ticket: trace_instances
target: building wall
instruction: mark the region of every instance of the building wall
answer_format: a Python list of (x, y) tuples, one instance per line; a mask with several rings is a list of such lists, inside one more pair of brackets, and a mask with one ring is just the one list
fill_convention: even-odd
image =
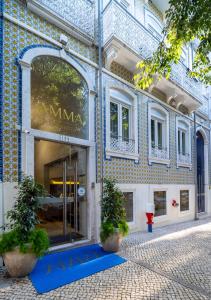
[[(169, 128), (170, 160), (170, 167), (165, 166), (167, 165), (155, 164), (149, 165), (148, 160), (148, 105), (153, 99), (138, 92), (138, 134), (139, 156), (139, 163), (136, 163), (132, 160), (112, 157), (111, 160), (105, 160), (105, 176), (114, 177), (121, 183), (160, 184), (194, 184), (194, 167), (191, 171), (189, 168), (177, 168), (176, 159), (176, 116), (180, 115), (168, 108), (170, 116), (169, 121)], [(108, 76), (104, 76), (104, 86), (112, 82), (112, 86), (125, 89), (125, 85), (122, 83)], [(192, 154), (192, 163), (194, 158)], [(135, 90), (132, 91), (137, 93)], [(193, 145), (193, 138), (192, 143)]]
[[(105, 113), (107, 84), (112, 82), (113, 86), (130, 90), (138, 96), (138, 137), (139, 157), (138, 162), (129, 159), (112, 157), (107, 160), (104, 152), (103, 163), (104, 176), (116, 178), (121, 189), (125, 190), (130, 189), (135, 191), (134, 205), (135, 209), (135, 222), (130, 225), (132, 230), (146, 229), (145, 218), (146, 203), (152, 201), (152, 190), (159, 187), (167, 190), (167, 197), (168, 215), (160, 220), (155, 220), (155, 224), (163, 225), (193, 218), (194, 214), (194, 164), (191, 168), (177, 168), (176, 159), (176, 116), (181, 114), (149, 94), (136, 90), (132, 85), (133, 81), (131, 73), (124, 67), (114, 62), (111, 66), (110, 72), (103, 70), (103, 88), (104, 92), (103, 111), (103, 124), (101, 124), (101, 106), (96, 95), (95, 100), (95, 113), (96, 159), (96, 170), (95, 201), (92, 213), (98, 211), (92, 230), (97, 238), (99, 232), (100, 212), (99, 204), (100, 198), (101, 160), (101, 148), (105, 147), (106, 139)], [(68, 42), (65, 48), (71, 57), (82, 65), (87, 71), (96, 92), (98, 91), (97, 50), (96, 45), (88, 45), (70, 34), (29, 10), (24, 1), (16, 0), (4, 0), (4, 10), (5, 14), (4, 23), (4, 50), (3, 54), (4, 66), (3, 106), (3, 179), (5, 183), (0, 186), (4, 201), (0, 205), (0, 209), (5, 211), (11, 207), (16, 194), (14, 187), (19, 178), (21, 170), (21, 161), (23, 157), (21, 150), (21, 136), (17, 125), (21, 125), (22, 97), (21, 69), (18, 60), (26, 50), (32, 47), (51, 47), (60, 48), (53, 41), (59, 42), (61, 33), (68, 37)], [(169, 121), (170, 167), (158, 164), (149, 165), (148, 160), (148, 105), (151, 101), (161, 103), (169, 112)], [(173, 208), (170, 203), (173, 198), (177, 199), (181, 188), (190, 188), (190, 209), (188, 213), (180, 213), (178, 208)], [(209, 122), (207, 115), (202, 113), (207, 111), (208, 103), (205, 98), (202, 111), (197, 117), (198, 125), (205, 129), (208, 140), (210, 139)], [(95, 43), (97, 39), (96, 18), (90, 29), (90, 35), (94, 35), (93, 39)], [(149, 2), (148, 9), (152, 9), (155, 14), (162, 19), (159, 11)], [(191, 138), (192, 144), (192, 164), (195, 158), (195, 152), (193, 146), (193, 138)], [(94, 1), (93, 13), (96, 17), (96, 1)], [(211, 184), (211, 168), (209, 167), (209, 184)], [(134, 5), (142, 5), (141, 1), (136, 0)], [(82, 11), (80, 17), (86, 16), (86, 11)], [(84, 58), (75, 57), (73, 51)], [(211, 162), (211, 155), (209, 150), (209, 166)], [(211, 212), (210, 203), (207, 211)], [(101, 135), (103, 135), (103, 143), (101, 143)], [(3, 222), (1, 213), (0, 222)]]

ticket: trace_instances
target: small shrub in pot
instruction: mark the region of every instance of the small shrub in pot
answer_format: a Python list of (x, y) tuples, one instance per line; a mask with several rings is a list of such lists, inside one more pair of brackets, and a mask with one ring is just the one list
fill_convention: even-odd
[(123, 206), (124, 196), (122, 192), (117, 188), (115, 180), (109, 179), (105, 179), (104, 181), (103, 194), (103, 198), (101, 204), (101, 231), (100, 236), (103, 247), (105, 251), (114, 252), (118, 251), (120, 246), (121, 241), (123, 236), (127, 235), (129, 230), (128, 225), (126, 221), (126, 214), (125, 210)]
[(49, 246), (49, 242), (47, 234), (44, 230), (34, 227), (39, 223), (37, 212), (40, 206), (38, 198), (45, 195), (45, 192), (43, 186), (35, 182), (31, 176), (24, 176), (17, 188), (18, 192), (14, 206), (7, 214), (7, 218), (9, 222), (6, 226), (9, 230), (9, 231), (3, 233), (0, 238), (0, 253), (3, 257), (4, 262), (9, 274), (13, 277), (19, 277), (24, 276), (30, 273), (36, 263), (38, 257), (42, 256), (45, 253)]

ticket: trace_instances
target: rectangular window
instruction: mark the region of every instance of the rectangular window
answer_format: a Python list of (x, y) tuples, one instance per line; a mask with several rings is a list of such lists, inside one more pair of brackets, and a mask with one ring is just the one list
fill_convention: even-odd
[(189, 190), (180, 190), (180, 211), (185, 211), (189, 210)]
[(185, 155), (186, 154), (186, 150), (185, 139), (185, 132), (182, 132), (182, 154)]
[(128, 141), (129, 139), (129, 109), (125, 107), (122, 107), (122, 137), (123, 141)]
[(181, 152), (180, 151), (181, 147), (180, 136), (180, 130), (178, 130), (178, 151), (179, 155)]
[(126, 221), (129, 222), (133, 222), (133, 192), (125, 192), (123, 193), (125, 200), (123, 204), (124, 207), (126, 211)]
[(182, 131), (183, 130), (178, 130), (178, 153), (183, 155), (185, 156), (187, 154), (186, 149), (186, 132)]
[(162, 149), (162, 143), (163, 145), (162, 138), (162, 123), (158, 122), (157, 125), (158, 123), (157, 131), (158, 129), (158, 149)]
[(154, 149), (155, 147), (155, 120), (151, 119), (151, 144)]
[(110, 102), (110, 133), (112, 138), (116, 138), (117, 140), (118, 136), (118, 105), (114, 103)]
[(162, 215), (166, 215), (166, 191), (155, 191), (154, 193), (154, 197), (155, 213), (155, 217), (162, 216)]

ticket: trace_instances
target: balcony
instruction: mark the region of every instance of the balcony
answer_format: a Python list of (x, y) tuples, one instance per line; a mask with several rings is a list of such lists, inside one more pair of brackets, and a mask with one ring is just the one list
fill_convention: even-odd
[(153, 158), (160, 159), (168, 159), (168, 153), (167, 148), (164, 148), (152, 147), (151, 151), (151, 155)]
[[(109, 68), (113, 60), (125, 67), (130, 71), (134, 73), (136, 70), (136, 63), (142, 58), (150, 57), (157, 47), (159, 42), (138, 20), (125, 9), (115, 0), (111, 0), (105, 8), (103, 14), (103, 22), (104, 26), (103, 39), (103, 43), (105, 51), (106, 61), (106, 67)], [(170, 80), (163, 79), (157, 83), (156, 87), (166, 94), (167, 102), (174, 98), (177, 108), (182, 104), (186, 106), (190, 112), (199, 108), (202, 104), (201, 83), (187, 76), (187, 69), (181, 62), (177, 65), (173, 65), (172, 72)]]
[(153, 163), (164, 164), (169, 166), (170, 165), (169, 152), (168, 148), (163, 148), (156, 146), (151, 146), (149, 150), (149, 165), (152, 165)]
[(135, 141), (132, 139), (122, 140), (124, 139), (120, 136), (118, 137), (111, 137), (110, 140), (110, 150), (113, 151), (117, 151), (127, 153), (135, 153)]
[(191, 168), (192, 164), (191, 163), (191, 157), (189, 153), (184, 154), (180, 153), (178, 153), (177, 156), (177, 167), (187, 167)]
[(117, 157), (131, 159), (136, 161), (137, 162), (138, 162), (139, 156), (137, 150), (137, 144), (135, 140), (131, 139), (123, 139), (122, 136), (113, 137), (111, 136), (107, 138), (106, 154), (106, 158), (109, 159), (112, 157)]
[(94, 2), (90, 0), (69, 0), (65, 1), (65, 5), (63, 0), (27, 0), (27, 7), (32, 11), (52, 23), (69, 33), (86, 43), (91, 44), (90, 39), (94, 41), (95, 27), (95, 9)]

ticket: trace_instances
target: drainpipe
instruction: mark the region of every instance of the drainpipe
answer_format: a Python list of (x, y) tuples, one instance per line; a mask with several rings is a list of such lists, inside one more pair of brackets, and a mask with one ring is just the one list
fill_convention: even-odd
[(103, 90), (102, 71), (102, 59), (103, 61), (102, 52), (102, 38), (103, 34), (102, 27), (102, 9), (103, 5), (102, 4), (102, 0), (98, 0), (98, 63), (99, 67), (98, 72), (98, 98), (100, 110), (101, 136), (101, 164), (100, 168), (101, 178), (101, 200), (103, 196), (103, 188), (104, 170), (103, 166), (104, 160), (104, 113), (103, 94)]
[(198, 220), (198, 193), (197, 176), (197, 145), (196, 128), (196, 114), (194, 111), (194, 145), (195, 153), (194, 168), (195, 174), (194, 178), (195, 188), (195, 218), (193, 219)]

